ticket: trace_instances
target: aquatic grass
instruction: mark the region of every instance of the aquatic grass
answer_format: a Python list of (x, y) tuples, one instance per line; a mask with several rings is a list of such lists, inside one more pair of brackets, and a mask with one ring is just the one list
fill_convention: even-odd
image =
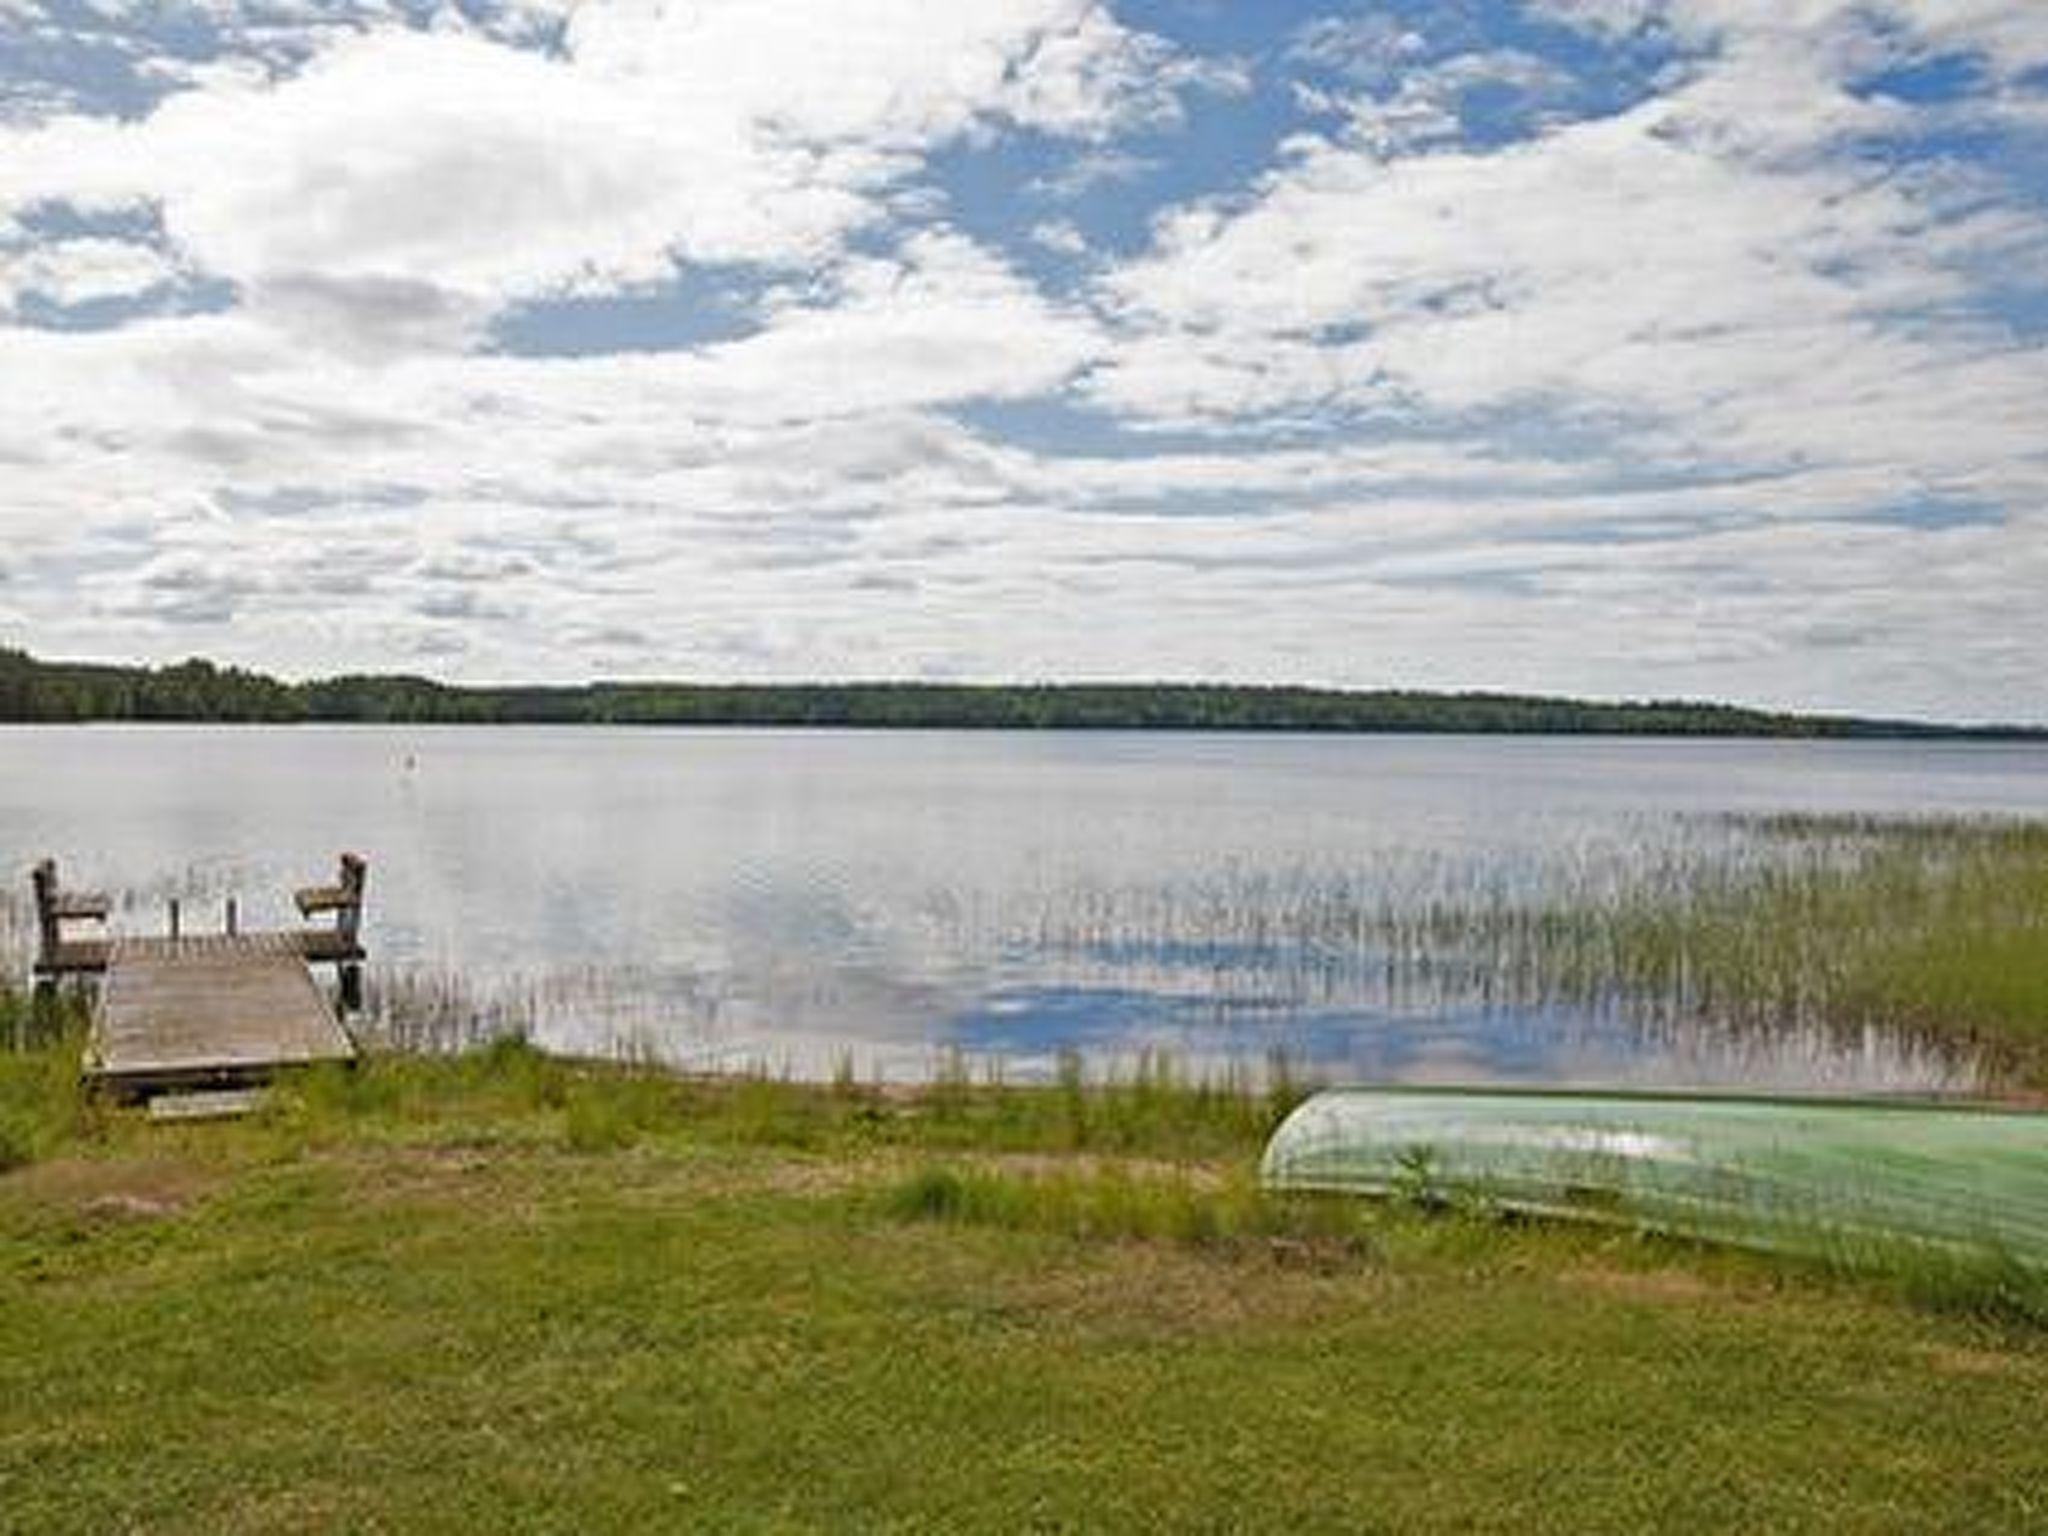
[(1767, 832), (1793, 841), (1798, 858), (1743, 880), (1697, 878), (1679, 898), (1608, 913), (1611, 975), (1573, 978), (1580, 994), (1604, 985), (1666, 998), (1680, 1010), (1767, 1029), (1810, 1020), (1849, 1031), (1872, 1023), (1912, 1036), (1993, 1052), (2002, 1065), (2036, 1081), (2048, 1080), (2048, 824), (1958, 821), (1807, 821), (1767, 823)]
[[(1682, 1062), (1706, 1068), (1709, 1048), (1729, 1058), (1724, 1076), (1758, 1073), (1791, 1087), (1835, 1046), (1849, 1087), (1873, 1091), (1974, 1087), (1985, 1070), (2048, 1083), (2048, 823), (2007, 818), (1796, 816), (1710, 818), (1674, 842), (1588, 850), (1537, 878), (1447, 866), (1396, 890), (1367, 870), (1228, 870), (1171, 885), (1062, 892), (1037, 922), (1035, 936), (1083, 981), (1210, 997), (1217, 1008), (1366, 1009), (1400, 1015), (1529, 1010), (1618, 1024)], [(1783, 1063), (1768, 1059), (1772, 1041), (1792, 1047)]]
[(89, 1018), (89, 993), (73, 985), (50, 990), (26, 988), (0, 973), (0, 1051), (35, 1052), (53, 1043), (81, 1034)]

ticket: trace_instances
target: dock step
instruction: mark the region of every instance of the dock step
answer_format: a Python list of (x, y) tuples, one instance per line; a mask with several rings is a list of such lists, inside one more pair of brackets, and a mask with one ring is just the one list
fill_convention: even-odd
[(157, 1122), (182, 1122), (243, 1117), (255, 1112), (264, 1102), (264, 1091), (257, 1089), (194, 1091), (159, 1094), (148, 1101), (148, 1119)]

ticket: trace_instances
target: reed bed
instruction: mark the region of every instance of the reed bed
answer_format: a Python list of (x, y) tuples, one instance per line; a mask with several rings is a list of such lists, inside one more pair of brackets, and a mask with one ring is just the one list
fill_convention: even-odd
[(1661, 899), (1548, 915), (1570, 938), (1545, 955), (1546, 983), (1579, 998), (1612, 993), (1649, 1002), (1651, 1016), (1707, 1018), (1749, 1032), (1814, 1026), (1845, 1036), (1873, 1028), (1991, 1056), (1993, 1066), (2037, 1084), (2048, 1080), (2048, 824), (1993, 821), (1886, 822), (1862, 818), (1776, 818), (1755, 828), (1790, 854), (1733, 877), (1719, 871), (1702, 871)]
[(1456, 1009), (1555, 1009), (1617, 1021), (1648, 1039), (1678, 1042), (1804, 1039), (1870, 1057), (1880, 1042), (1895, 1042), (1901, 1062), (1944, 1071), (1966, 1084), (1984, 1070), (2038, 1084), (2048, 1080), (2048, 822), (2001, 820), (1797, 816), (1721, 819), (1719, 836), (1641, 857), (1593, 857), (1539, 885), (1478, 877), (1425, 893), (1376, 894), (1369, 879), (1334, 873), (1233, 872), (1175, 888), (1081, 893), (1045, 916), (1037, 939), (1080, 964), (1212, 978), (1221, 994), (1309, 1007), (1346, 1003), (1407, 1014)]

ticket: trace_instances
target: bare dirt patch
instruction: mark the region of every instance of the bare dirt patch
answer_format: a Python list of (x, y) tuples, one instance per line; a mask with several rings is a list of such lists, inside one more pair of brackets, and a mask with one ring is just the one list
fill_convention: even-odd
[(1603, 1268), (1577, 1268), (1562, 1271), (1557, 1278), (1565, 1284), (1591, 1289), (1606, 1295), (1631, 1299), (1672, 1303), (1698, 1301), (1724, 1294), (1727, 1289), (1698, 1274), (1676, 1269), (1634, 1270)]
[(94, 1221), (160, 1220), (177, 1214), (222, 1184), (221, 1174), (203, 1166), (179, 1161), (133, 1158), (109, 1159), (57, 1158), (19, 1171), (8, 1177), (7, 1193), (45, 1210), (69, 1212)]
[(1921, 1353), (1929, 1366), (1942, 1374), (1978, 1378), (2001, 1378), (2016, 1377), (2038, 1379), (2048, 1375), (2041, 1359), (2033, 1355), (1941, 1344), (1923, 1346)]
[(1084, 1260), (1065, 1265), (1011, 1288), (1007, 1300), (1030, 1310), (1062, 1316), (1087, 1325), (1164, 1336), (1303, 1324), (1359, 1303), (1362, 1297), (1386, 1294), (1400, 1283), (1362, 1254), (1320, 1255), (1308, 1262), (1287, 1239), (1247, 1240), (1211, 1250), (1160, 1241), (1128, 1241), (1094, 1247)]
[(1179, 1162), (1166, 1159), (1078, 1151), (1072, 1152), (988, 1153), (966, 1152), (951, 1160), (987, 1171), (1030, 1178), (1061, 1176), (1088, 1178), (1109, 1174), (1183, 1185), (1199, 1191), (1213, 1191), (1225, 1186), (1228, 1170), (1213, 1163)]

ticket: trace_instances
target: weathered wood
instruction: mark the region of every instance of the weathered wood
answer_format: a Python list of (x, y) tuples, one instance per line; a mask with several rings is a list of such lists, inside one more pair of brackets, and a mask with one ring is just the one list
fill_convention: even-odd
[(364, 859), (352, 853), (344, 853), (339, 857), (337, 881), (330, 885), (301, 888), (295, 892), (294, 900), (302, 916), (310, 917), (318, 913), (331, 912), (338, 914), (338, 922), (353, 929), (353, 920), (359, 917), (363, 905), (367, 868)]
[(33, 968), (39, 977), (53, 980), (62, 975), (98, 975), (106, 970), (113, 942), (108, 939), (60, 940), (37, 960)]
[(262, 1105), (264, 1094), (261, 1089), (226, 1089), (189, 1091), (158, 1095), (149, 1101), (148, 1116), (151, 1121), (185, 1121), (241, 1117), (252, 1113)]
[(108, 950), (105, 939), (75, 939), (67, 937), (63, 925), (68, 921), (106, 921), (111, 906), (105, 895), (61, 890), (55, 861), (46, 857), (34, 866), (31, 876), (38, 918), (38, 952), (32, 970), (39, 985), (47, 987), (63, 975), (98, 973), (106, 968)]
[(54, 860), (44, 859), (32, 871), (41, 940), (35, 970), (39, 987), (51, 988), (64, 973), (102, 977), (83, 1065), (85, 1076), (118, 1092), (138, 1094), (170, 1089), (216, 1087), (263, 1079), (280, 1067), (354, 1058), (354, 1044), (308, 970), (313, 962), (337, 965), (343, 1008), (359, 1007), (362, 905), (367, 865), (354, 854), (343, 854), (336, 886), (299, 891), (300, 912), (332, 911), (335, 923), (284, 932), (241, 934), (239, 900), (226, 898), (222, 935), (182, 936), (180, 902), (170, 900), (168, 937), (74, 939), (64, 935), (64, 920), (105, 921), (111, 906), (104, 897), (61, 891)]
[(310, 963), (345, 964), (361, 963), (366, 957), (366, 952), (361, 945), (336, 931), (321, 929), (306, 929), (292, 935), (303, 958)]
[(352, 1058), (356, 1048), (311, 976), (296, 934), (201, 935), (182, 939), (121, 939), (113, 947), (86, 1051), (86, 1076), (115, 1090), (139, 1092), (183, 1085), (233, 1083), (266, 1077), (276, 1068)]
[(309, 962), (334, 963), (338, 968), (340, 1008), (346, 1013), (361, 1009), (361, 963), (365, 956), (359, 938), (368, 865), (359, 855), (345, 852), (339, 856), (336, 882), (332, 885), (302, 888), (295, 893), (295, 902), (303, 918), (331, 912), (335, 919), (331, 926), (309, 926), (299, 933), (301, 952)]
[(54, 860), (45, 857), (33, 867), (31, 879), (37, 913), (39, 942), (38, 969), (44, 969), (43, 962), (53, 955), (62, 938), (57, 907), (58, 903), (57, 874)]

